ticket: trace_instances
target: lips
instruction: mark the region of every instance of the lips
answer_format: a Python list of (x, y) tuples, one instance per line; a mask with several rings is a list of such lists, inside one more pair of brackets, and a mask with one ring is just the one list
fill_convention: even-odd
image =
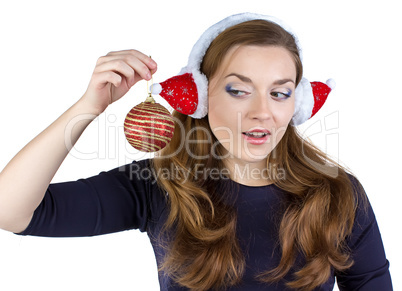
[(268, 140), (271, 134), (269, 130), (263, 129), (255, 129), (244, 132), (242, 132), (242, 134), (244, 138), (249, 144), (256, 145), (260, 145), (265, 144)]
[(243, 132), (241, 133), (249, 137), (256, 138), (262, 138), (266, 136), (271, 134), (269, 130), (265, 129), (254, 129), (249, 131)]

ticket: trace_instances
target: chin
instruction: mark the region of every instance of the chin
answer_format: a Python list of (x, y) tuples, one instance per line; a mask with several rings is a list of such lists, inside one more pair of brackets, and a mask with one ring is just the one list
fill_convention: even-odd
[(244, 163), (259, 163), (267, 160), (268, 157), (270, 152), (255, 152), (251, 151), (248, 153), (243, 152), (241, 155), (242, 156), (233, 156), (237, 159), (243, 162)]
[(261, 150), (257, 151), (253, 150), (249, 150), (248, 152), (243, 152), (241, 156), (241, 160), (246, 161), (251, 163), (260, 162), (266, 160), (269, 155), (272, 151), (273, 150)]
[(264, 156), (266, 157), (260, 157), (256, 158), (258, 157), (252, 158), (254, 157), (248, 157), (242, 158), (240, 159), (246, 163), (259, 163), (267, 160), (268, 155)]

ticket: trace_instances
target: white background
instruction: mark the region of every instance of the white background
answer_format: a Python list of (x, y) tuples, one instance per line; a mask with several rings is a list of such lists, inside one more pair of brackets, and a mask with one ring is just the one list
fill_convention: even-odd
[[(402, 67), (400, 29), (402, 25), (399, 1), (238, 1), (120, 1), (2, 1), (0, 5), (0, 170), (28, 142), (80, 98), (85, 91), (97, 58), (111, 51), (134, 48), (151, 55), (158, 62), (159, 70), (154, 77), (154, 81), (162, 81), (176, 74), (186, 63), (191, 47), (206, 28), (230, 14), (248, 11), (272, 15), (282, 19), (292, 27), (300, 39), (303, 50), (305, 75), (308, 79), (324, 81), (330, 77), (336, 80), (337, 86), (318, 115), (301, 128), (315, 143), (353, 171), (363, 184), (374, 208), (383, 238), (395, 289), (402, 289), (402, 257), (400, 245), (401, 198), (402, 192), (400, 185), (401, 146), (400, 119)], [(91, 238), (60, 239), (28, 237), (22, 237), (0, 230), (0, 290), (158, 290), (156, 265), (147, 236), (136, 231), (131, 231)], [(135, 159), (142, 159), (148, 157), (131, 150), (125, 140), (122, 128), (124, 118), (127, 112), (146, 97), (146, 82), (140, 82), (121, 100), (114, 104), (89, 127), (77, 144), (76, 149), (66, 160), (55, 177), (54, 182), (70, 180), (91, 176)], [(21, 183), (25, 178), (21, 172)]]

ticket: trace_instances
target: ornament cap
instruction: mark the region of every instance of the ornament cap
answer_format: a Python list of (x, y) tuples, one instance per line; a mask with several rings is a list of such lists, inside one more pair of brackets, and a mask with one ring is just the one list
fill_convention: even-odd
[(146, 103), (150, 103), (154, 104), (155, 102), (154, 98), (152, 96), (150, 92), (149, 94), (145, 101)]

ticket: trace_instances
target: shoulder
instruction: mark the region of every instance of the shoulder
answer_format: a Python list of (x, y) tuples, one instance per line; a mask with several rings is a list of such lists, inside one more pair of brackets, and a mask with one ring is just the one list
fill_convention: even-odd
[(134, 161), (132, 163), (121, 166), (117, 168), (113, 170), (118, 172), (123, 173), (132, 180), (141, 180), (145, 182), (153, 182), (152, 176), (151, 159), (146, 159), (142, 160)]
[(353, 193), (355, 200), (356, 211), (358, 212), (362, 211), (366, 212), (369, 208), (371, 208), (366, 192), (362, 184), (359, 180), (354, 174), (346, 172), (347, 177), (350, 183), (351, 189)]
[(167, 197), (166, 191), (160, 187), (157, 181), (157, 176), (153, 167), (152, 159), (144, 159), (142, 160), (134, 161), (111, 171), (115, 174), (121, 177), (136, 194), (136, 198), (140, 194), (145, 196), (148, 209), (149, 209), (153, 220), (157, 219), (160, 215), (160, 213), (164, 211), (166, 207)]
[(152, 165), (152, 159), (145, 159), (141, 160), (138, 160), (114, 169), (105, 173), (107, 174), (115, 176), (129, 183), (134, 187), (138, 188), (142, 188), (148, 191), (157, 191), (161, 189), (159, 189), (156, 177), (155, 172)]
[(362, 238), (366, 236), (368, 233), (374, 229), (378, 232), (378, 228), (376, 218), (371, 204), (364, 188), (362, 184), (357, 177), (349, 173), (348, 172), (348, 176), (352, 185), (355, 197), (355, 214), (353, 227), (352, 232), (349, 236), (349, 246), (354, 248), (363, 241)]
[(349, 178), (353, 185), (356, 197), (356, 208), (352, 231), (346, 239), (347, 249), (350, 251), (351, 257), (354, 263), (351, 268), (344, 272), (337, 272), (339, 290), (354, 290), (362, 288), (365, 290), (392, 290), (392, 286), (388, 269), (389, 265), (385, 253), (380, 231), (377, 222), (373, 209), (362, 185), (358, 179), (354, 176), (349, 174)]

